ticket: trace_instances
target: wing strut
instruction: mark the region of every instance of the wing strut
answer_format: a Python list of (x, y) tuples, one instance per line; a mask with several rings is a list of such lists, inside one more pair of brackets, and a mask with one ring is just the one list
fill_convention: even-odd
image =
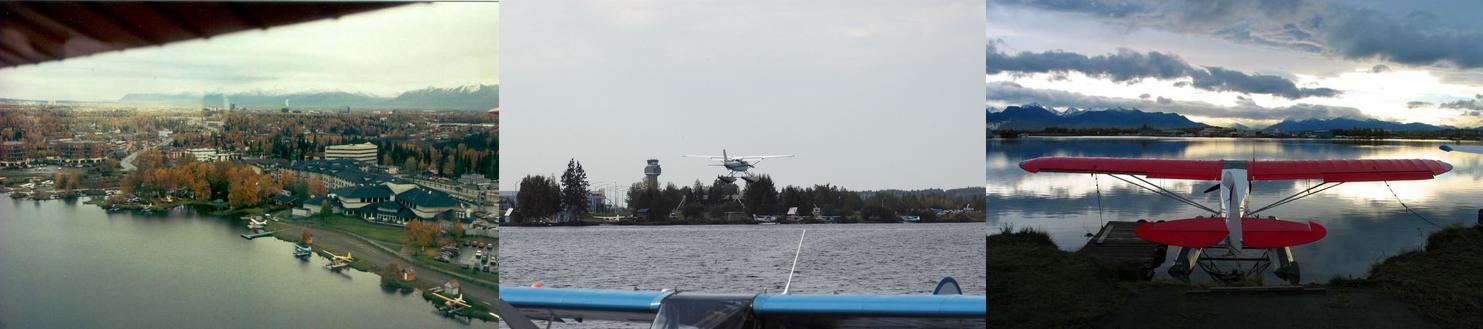
[(1329, 182), (1323, 182), (1272, 203), (1266, 206), (1257, 209), (1253, 211), (1248, 212), (1247, 216), (1251, 217), (1255, 217), (1262, 211), (1273, 208), (1325, 191), (1329, 189), (1343, 184), (1344, 182), (1331, 183)]
[(1220, 212), (1215, 210), (1184, 197), (1176, 194), (1146, 180), (1137, 176), (1127, 175), (1128, 177), (1148, 185), (1140, 184), (1118, 176), (1118, 174), (1107, 174), (1107, 175), (1144, 189), (1189, 205), (1218, 215)]

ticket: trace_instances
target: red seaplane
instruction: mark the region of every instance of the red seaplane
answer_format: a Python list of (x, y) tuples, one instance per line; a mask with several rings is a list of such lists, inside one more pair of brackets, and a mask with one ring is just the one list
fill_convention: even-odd
[[(1049, 172), (1103, 174), (1208, 212), (1211, 216), (1151, 222), (1143, 221), (1134, 231), (1139, 238), (1155, 243), (1180, 247), (1179, 256), (1169, 271), (1169, 275), (1186, 280), (1196, 264), (1217, 281), (1234, 281), (1264, 272), (1271, 264), (1271, 255), (1276, 254), (1280, 266), (1273, 273), (1293, 284), (1299, 284), (1300, 272), (1290, 247), (1322, 240), (1328, 232), (1321, 224), (1310, 221), (1306, 223), (1259, 217), (1259, 213), (1349, 182), (1369, 182), (1431, 179), (1453, 169), (1450, 164), (1437, 160), (1407, 159), (1250, 161), (1244, 160), (1189, 160), (1110, 158), (1043, 157), (1022, 161), (1019, 166), (1030, 173)], [(1265, 206), (1257, 208), (1248, 207), (1248, 195), (1252, 181), (1318, 180), (1322, 182)], [(1150, 182), (1145, 178), (1220, 181), (1203, 193), (1220, 191), (1219, 209), (1213, 209)]]

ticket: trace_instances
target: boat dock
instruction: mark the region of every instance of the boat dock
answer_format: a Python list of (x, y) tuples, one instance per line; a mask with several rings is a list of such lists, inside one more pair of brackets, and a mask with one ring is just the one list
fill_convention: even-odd
[(1155, 269), (1162, 265), (1166, 258), (1168, 246), (1149, 242), (1136, 236), (1135, 231), (1140, 223), (1129, 221), (1112, 221), (1106, 223), (1097, 234), (1084, 245), (1080, 252), (1084, 253), (1105, 262), (1122, 264), (1126, 265), (1125, 270), (1146, 280), (1151, 279)]
[(256, 233), (245, 233), (240, 235), (245, 239), (251, 240), (256, 238), (269, 236), (274, 235), (277, 231), (260, 231)]

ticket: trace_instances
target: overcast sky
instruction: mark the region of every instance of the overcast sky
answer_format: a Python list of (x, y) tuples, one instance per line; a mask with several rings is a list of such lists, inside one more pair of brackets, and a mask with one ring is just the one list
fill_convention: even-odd
[(802, 1), (528, 1), (504, 3), (502, 28), (501, 188), (513, 191), (525, 174), (560, 174), (571, 157), (582, 162), (595, 188), (608, 181), (625, 187), (641, 179), (646, 158), (659, 158), (664, 171), (661, 181), (687, 185), (699, 180), (709, 185), (722, 170), (704, 159), (682, 158), (681, 154), (719, 154), (724, 148), (734, 155), (795, 154), (795, 158), (766, 160), (753, 170), (771, 175), (780, 186), (830, 183), (852, 189), (973, 187), (982, 183), (982, 160), (977, 154), (985, 147), (982, 126), (984, 1), (974, 0), (937, 1), (859, 0)]
[(432, 87), (498, 83), (498, 31), (499, 3), (436, 3), (407, 5), (300, 24), (234, 33), (206, 39), (107, 53), (0, 70), (0, 98), (44, 100), (116, 100), (129, 93), (230, 92), (266, 91), (271, 92), (327, 91), (361, 92), (381, 96), (394, 96), (403, 91)]
[(1236, 123), (1262, 127), (1287, 119), (1350, 117), (1475, 127), (1483, 124), (1483, 21), (1476, 19), (1483, 10), (1483, 1), (1228, 1), (1182, 2), (1146, 0), (1072, 0), (1068, 1), (990, 0), (987, 9), (987, 104), (991, 111), (1010, 105), (1037, 102), (1058, 108), (1128, 106), (1186, 114), (1198, 121), (1219, 125)]

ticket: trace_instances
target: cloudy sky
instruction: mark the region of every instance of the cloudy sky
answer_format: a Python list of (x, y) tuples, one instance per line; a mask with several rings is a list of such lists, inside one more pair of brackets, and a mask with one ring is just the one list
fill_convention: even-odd
[(229, 34), (208, 39), (180, 42), (157, 47), (138, 48), (0, 70), (0, 98), (44, 100), (114, 101), (129, 93), (275, 92), (330, 91), (362, 92), (380, 96), (391, 96), (412, 89), (498, 83), (498, 32), (499, 3), (438, 3), (414, 4), (300, 24)]
[(1197, 121), (1218, 125), (1236, 123), (1259, 127), (1290, 119), (1349, 117), (1474, 127), (1483, 125), (1483, 21), (1476, 16), (1483, 11), (1483, 1), (1285, 1), (1271, 0), (1249, 1), (1068, 0), (1062, 1), (988, 0), (987, 15), (987, 105), (991, 111), (1005, 106), (1036, 102), (1057, 108), (1129, 106), (1146, 110), (1181, 113)]
[(609, 181), (625, 187), (641, 179), (646, 158), (660, 158), (664, 173), (660, 180), (684, 185), (699, 180), (708, 184), (723, 171), (703, 159), (679, 157), (684, 154), (719, 154), (724, 148), (733, 155), (796, 154), (795, 158), (766, 160), (754, 170), (772, 175), (780, 186), (830, 183), (852, 189), (971, 187), (982, 183), (982, 159), (975, 154), (984, 148), (982, 121), (983, 0), (906, 1), (884, 0), (777, 1), (530, 1), (505, 3), (502, 25), (501, 184), (504, 190), (515, 190), (521, 177), (531, 174), (560, 174), (571, 157), (582, 162), (595, 186)]

